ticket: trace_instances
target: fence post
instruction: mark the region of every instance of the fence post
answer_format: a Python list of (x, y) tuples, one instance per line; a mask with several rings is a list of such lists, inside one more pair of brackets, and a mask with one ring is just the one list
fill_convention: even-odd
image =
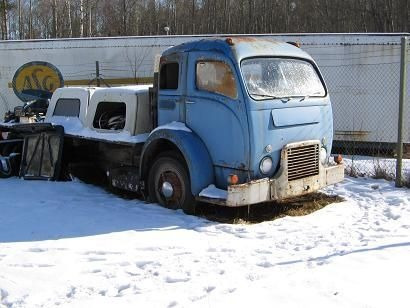
[(396, 178), (395, 183), (396, 187), (402, 187), (402, 169), (403, 147), (403, 124), (404, 106), (406, 98), (407, 74), (407, 45), (408, 39), (406, 36), (401, 38), (401, 60), (400, 67), (401, 65), (400, 72), (400, 91), (399, 106), (398, 129), (397, 149), (396, 172)]

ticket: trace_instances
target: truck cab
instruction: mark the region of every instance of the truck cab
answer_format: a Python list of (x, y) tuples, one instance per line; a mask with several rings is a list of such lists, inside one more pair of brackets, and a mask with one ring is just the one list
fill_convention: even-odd
[[(320, 188), (343, 180), (343, 168), (341, 164), (330, 165), (329, 159), (333, 136), (332, 108), (325, 82), (314, 60), (305, 52), (292, 44), (261, 38), (246, 38), (235, 37), (224, 39), (208, 39), (184, 44), (171, 48), (164, 52), (160, 60), (158, 100), (158, 127), (173, 121), (184, 123), (200, 141), (206, 151), (208, 168), (212, 170), (210, 184), (226, 192), (221, 203), (230, 206), (239, 206), (284, 199), (313, 192)], [(209, 190), (199, 192), (199, 198), (216, 202)], [(191, 177), (191, 183), (197, 180)]]

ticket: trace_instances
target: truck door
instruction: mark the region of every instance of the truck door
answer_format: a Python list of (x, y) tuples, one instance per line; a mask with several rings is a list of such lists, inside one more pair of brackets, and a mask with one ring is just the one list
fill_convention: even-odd
[(182, 73), (186, 71), (186, 59), (187, 55), (184, 53), (175, 53), (161, 58), (160, 69), (159, 87), (158, 106), (159, 111), (158, 114), (158, 125), (166, 124), (175, 121), (184, 122), (185, 120), (184, 100), (185, 96), (186, 88), (185, 74)]
[(203, 141), (207, 147), (214, 165), (217, 184), (222, 187), (226, 186), (226, 179), (228, 175), (233, 173), (238, 175), (241, 181), (245, 180), (247, 176), (249, 153), (248, 125), (244, 100), (234, 67), (229, 59), (211, 52), (190, 52), (188, 58), (186, 113), (186, 123)]

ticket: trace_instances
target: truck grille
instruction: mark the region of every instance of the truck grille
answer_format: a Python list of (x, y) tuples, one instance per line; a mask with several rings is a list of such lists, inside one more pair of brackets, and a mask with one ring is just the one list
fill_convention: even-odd
[(287, 149), (288, 163), (288, 180), (290, 181), (300, 179), (311, 176), (318, 175), (319, 173), (319, 144), (314, 144), (292, 148)]

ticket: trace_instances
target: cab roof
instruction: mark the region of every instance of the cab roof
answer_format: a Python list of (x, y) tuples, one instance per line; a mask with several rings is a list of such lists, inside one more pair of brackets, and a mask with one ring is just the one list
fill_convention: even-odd
[[(265, 57), (269, 56), (280, 57), (292, 57), (313, 60), (308, 54), (299, 48), (289, 43), (278, 41), (269, 38), (259, 37), (230, 37), (228, 38), (217, 38), (203, 39), (189, 42), (169, 48), (163, 54), (163, 56), (167, 56), (176, 53), (196, 51), (211, 51), (221, 53), (235, 60), (239, 63), (242, 59), (253, 57)], [(232, 43), (231, 44), (227, 42), (229, 39)]]

